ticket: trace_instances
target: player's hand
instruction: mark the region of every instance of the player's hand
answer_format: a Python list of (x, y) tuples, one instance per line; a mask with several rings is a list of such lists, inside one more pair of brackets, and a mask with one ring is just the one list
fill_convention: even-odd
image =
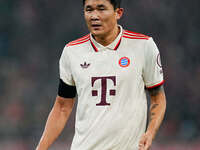
[(143, 134), (140, 140), (139, 145), (139, 150), (150, 150), (150, 148), (152, 144), (153, 139), (153, 135), (151, 133), (147, 133), (147, 132)]

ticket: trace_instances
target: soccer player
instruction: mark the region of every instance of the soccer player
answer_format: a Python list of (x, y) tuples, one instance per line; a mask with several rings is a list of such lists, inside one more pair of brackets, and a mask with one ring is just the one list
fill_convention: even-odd
[[(71, 150), (148, 150), (150, 147), (165, 114), (166, 104), (165, 94), (163, 88), (163, 73), (158, 49), (151, 37), (123, 29), (117, 22), (123, 14), (124, 9), (120, 7), (120, 0), (83, 0), (84, 10), (84, 15), (90, 34), (71, 42), (67, 44), (63, 51), (60, 61), (60, 80), (58, 94), (54, 105), (50, 113), (42, 136), (36, 150), (47, 150), (52, 144), (62, 131), (71, 113), (75, 100), (76, 92), (78, 96), (78, 101), (75, 126), (75, 133), (71, 147)], [(147, 117), (147, 100), (145, 90), (147, 89), (151, 99), (150, 110), (150, 120), (146, 129)]]

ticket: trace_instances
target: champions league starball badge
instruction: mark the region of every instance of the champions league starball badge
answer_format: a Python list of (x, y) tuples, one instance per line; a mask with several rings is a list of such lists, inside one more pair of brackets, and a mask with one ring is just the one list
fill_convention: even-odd
[(130, 59), (127, 57), (122, 57), (121, 59), (120, 57), (119, 64), (121, 67), (128, 67), (130, 64)]
[(160, 56), (160, 52), (157, 56), (157, 63), (160, 68), (162, 68), (161, 60)]

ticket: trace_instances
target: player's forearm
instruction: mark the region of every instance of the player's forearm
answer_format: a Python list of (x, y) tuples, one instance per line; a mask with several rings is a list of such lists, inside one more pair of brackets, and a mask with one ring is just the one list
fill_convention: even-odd
[(150, 114), (150, 118), (147, 130), (147, 133), (150, 133), (152, 136), (154, 138), (163, 120), (166, 108), (166, 100), (165, 96), (164, 91), (161, 91), (154, 95), (151, 95), (151, 101)]
[(54, 106), (50, 113), (46, 123), (45, 129), (42, 136), (37, 148), (37, 150), (47, 150), (52, 144), (60, 134), (62, 131), (69, 117), (72, 110), (72, 107), (64, 108), (57, 102), (54, 105)]

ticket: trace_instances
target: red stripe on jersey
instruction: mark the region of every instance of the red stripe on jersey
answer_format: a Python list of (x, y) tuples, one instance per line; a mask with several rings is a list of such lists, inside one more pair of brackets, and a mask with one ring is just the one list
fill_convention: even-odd
[(88, 35), (82, 37), (76, 40), (70, 42), (70, 43), (74, 43), (85, 40), (86, 39), (89, 37), (89, 33)]
[(75, 43), (70, 44), (70, 43), (66, 45), (68, 46), (72, 46), (81, 44), (86, 42), (90, 40), (88, 39), (90, 38), (86, 39), (82, 41)]
[(164, 79), (163, 81), (155, 85), (148, 87), (147, 88), (147, 89), (151, 89), (159, 86), (164, 84)]
[(88, 38), (90, 37), (86, 38), (82, 40), (75, 42), (71, 42), (68, 44), (73, 44), (80, 43), (80, 42), (90, 39)]
[(128, 36), (124, 35), (123, 37), (125, 38), (134, 39), (143, 39), (148, 40), (150, 38), (148, 37), (144, 37), (132, 36)]
[(131, 36), (144, 37), (149, 37), (141, 34), (134, 34), (126, 32), (123, 33), (126, 35)]
[(80, 42), (85, 41), (88, 37), (89, 39), (89, 34), (87, 35), (82, 37), (76, 40), (70, 42), (65, 46), (69, 46), (74, 44), (78, 44)]
[(128, 37), (129, 37), (133, 38), (131, 37), (142, 38), (149, 39), (150, 37), (142, 34), (138, 34), (126, 32), (124, 32), (124, 35)]
[(131, 34), (139, 36), (142, 36), (149, 37), (143, 34), (130, 31), (126, 30), (125, 31), (125, 32)]

